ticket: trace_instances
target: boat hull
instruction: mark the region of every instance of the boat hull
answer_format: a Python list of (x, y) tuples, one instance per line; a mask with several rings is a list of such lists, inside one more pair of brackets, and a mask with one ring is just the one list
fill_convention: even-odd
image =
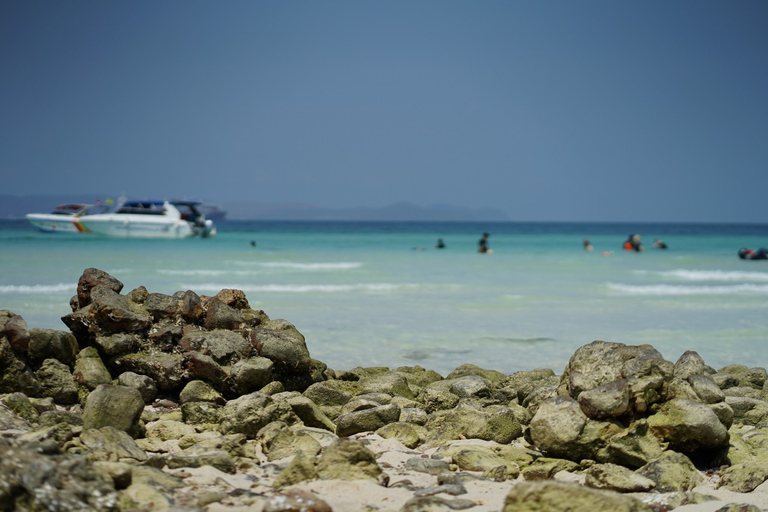
[(153, 218), (148, 219), (146, 215), (107, 214), (90, 216), (79, 219), (78, 224), (88, 231), (105, 236), (127, 238), (162, 238), (167, 239), (186, 238), (195, 236), (195, 232), (188, 222), (179, 219)]
[(46, 214), (27, 214), (26, 218), (29, 223), (41, 230), (45, 232), (68, 233), (77, 233), (85, 230), (85, 227), (76, 225), (77, 218), (73, 216)]

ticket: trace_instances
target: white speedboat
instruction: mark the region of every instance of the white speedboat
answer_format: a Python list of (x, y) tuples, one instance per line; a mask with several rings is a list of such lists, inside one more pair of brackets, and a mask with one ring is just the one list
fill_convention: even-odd
[(130, 238), (184, 238), (196, 236), (206, 237), (215, 235), (215, 228), (211, 221), (207, 221), (201, 211), (197, 207), (198, 203), (181, 201), (172, 202), (166, 201), (127, 201), (120, 205), (114, 213), (91, 215), (80, 218), (76, 221), (83, 229), (94, 233), (108, 236)]
[(82, 217), (88, 215), (102, 213), (106, 211), (106, 207), (102, 205), (94, 205), (79, 203), (67, 203), (58, 205), (51, 213), (31, 213), (26, 215), (26, 219), (33, 225), (43, 231), (48, 232), (76, 233), (87, 230), (77, 222)]

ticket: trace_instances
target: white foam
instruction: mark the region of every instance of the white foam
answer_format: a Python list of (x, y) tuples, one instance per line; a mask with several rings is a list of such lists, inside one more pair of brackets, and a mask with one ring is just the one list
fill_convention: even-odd
[(60, 283), (53, 285), (44, 285), (40, 284), (36, 285), (0, 285), (0, 293), (7, 294), (17, 293), (24, 294), (40, 294), (64, 292), (67, 291), (75, 293), (76, 287), (71, 284)]
[(214, 270), (212, 269), (158, 269), (157, 272), (166, 275), (191, 276), (218, 277), (228, 275), (243, 276), (252, 275), (255, 273), (251, 271)]
[(364, 263), (358, 262), (345, 262), (307, 263), (285, 262), (265, 262), (260, 265), (270, 268), (282, 268), (295, 270), (312, 271), (350, 270), (362, 267)]
[(247, 293), (256, 292), (299, 293), (331, 293), (354, 292), (388, 292), (401, 290), (415, 287), (418, 285), (408, 284), (376, 283), (361, 283), (341, 285), (333, 284), (281, 284), (259, 285), (244, 285), (242, 284), (232, 285), (213, 283), (199, 283), (192, 285), (185, 285), (186, 288), (218, 292), (223, 289), (238, 289)]
[(696, 295), (723, 295), (746, 294), (768, 294), (768, 285), (754, 284), (746, 284), (715, 286), (677, 285), (666, 284), (646, 285), (632, 285), (617, 283), (607, 283), (609, 289), (625, 294), (630, 295), (663, 296)]
[(699, 270), (678, 269), (669, 271), (655, 273), (664, 278), (674, 279), (688, 281), (733, 281), (756, 282), (768, 282), (768, 272), (740, 271), (706, 270)]

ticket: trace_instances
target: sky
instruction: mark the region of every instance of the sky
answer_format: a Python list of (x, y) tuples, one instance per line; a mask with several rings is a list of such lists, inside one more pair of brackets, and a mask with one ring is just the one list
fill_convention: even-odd
[(768, 5), (764, 0), (599, 0), (394, 0), (262, 1), (134, 0), (0, 1), (0, 194), (20, 195), (78, 193), (126, 195), (135, 198), (192, 198), (215, 202), (305, 203), (328, 208), (379, 207), (398, 202), (496, 208), (521, 221), (768, 222), (765, 205), (768, 182)]

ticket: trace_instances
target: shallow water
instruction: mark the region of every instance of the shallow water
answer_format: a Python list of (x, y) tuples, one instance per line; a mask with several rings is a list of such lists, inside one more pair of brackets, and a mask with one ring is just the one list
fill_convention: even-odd
[[(560, 372), (577, 347), (597, 339), (633, 344), (650, 343), (674, 362), (685, 350), (697, 350), (712, 367), (736, 363), (768, 367), (768, 261), (743, 261), (735, 255), (740, 247), (768, 246), (768, 225), (582, 224), (540, 223), (444, 223), (222, 222), (216, 239), (134, 240), (103, 238), (86, 234), (45, 234), (20, 221), (0, 221), (0, 307), (23, 315), (30, 327), (66, 329), (60, 318), (69, 311), (69, 302), (83, 269), (96, 266), (125, 283), (124, 293), (143, 284), (150, 292), (168, 293), (190, 289), (209, 296), (224, 288), (244, 289), (252, 307), (265, 310), (270, 317), (288, 319), (305, 335), (311, 355), (334, 368), (347, 369), (357, 366), (422, 366), (445, 374), (464, 362), (506, 372), (546, 366)], [(629, 233), (643, 234), (644, 253), (622, 252), (621, 245)], [(490, 231), (491, 255), (479, 255), (474, 249), (482, 231)], [(666, 252), (649, 247), (656, 236), (671, 246)], [(588, 236), (596, 250), (583, 252), (581, 240)], [(438, 238), (444, 238), (447, 248), (439, 250), (433, 247)]]

